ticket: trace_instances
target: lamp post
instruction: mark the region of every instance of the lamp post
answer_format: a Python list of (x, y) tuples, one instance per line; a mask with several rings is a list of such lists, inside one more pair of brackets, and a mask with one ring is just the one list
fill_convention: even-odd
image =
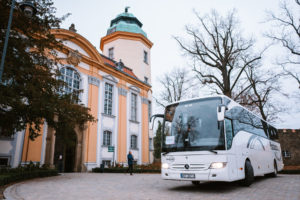
[[(0, 84), (2, 84), (2, 76), (4, 68), (4, 63), (7, 49), (8, 41), (10, 33), (11, 26), (13, 14), (14, 9), (15, 5), (15, 0), (12, 0), (11, 6), (8, 23), (6, 33), (5, 39), (2, 56), (1, 60), (0, 71)], [(20, 3), (19, 7), (21, 10), (25, 15), (25, 16), (29, 17), (33, 16), (36, 12), (37, 11), (35, 6), (34, 5), (31, 1), (32, 0), (25, 0), (25, 2)]]

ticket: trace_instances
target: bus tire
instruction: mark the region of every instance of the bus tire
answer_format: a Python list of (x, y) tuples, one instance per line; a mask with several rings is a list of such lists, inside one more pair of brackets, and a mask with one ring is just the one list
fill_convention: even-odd
[(245, 165), (245, 178), (241, 181), (241, 185), (245, 186), (249, 186), (253, 183), (254, 179), (254, 175), (253, 168), (250, 161), (248, 160), (246, 160)]
[(276, 162), (274, 159), (274, 172), (269, 175), (272, 177), (277, 177), (278, 171)]
[(195, 185), (199, 185), (200, 183), (200, 181), (192, 181), (192, 184)]

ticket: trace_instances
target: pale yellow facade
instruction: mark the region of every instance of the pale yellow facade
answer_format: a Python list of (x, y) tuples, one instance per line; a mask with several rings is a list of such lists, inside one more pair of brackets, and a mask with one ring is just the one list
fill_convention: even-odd
[[(45, 122), (41, 128), (40, 135), (33, 141), (29, 140), (28, 129), (17, 133), (13, 137), (6, 140), (0, 140), (0, 156), (8, 158), (8, 162), (13, 167), (31, 162), (50, 165), (52, 167), (57, 167), (59, 156), (63, 159), (64, 171), (89, 171), (96, 167), (112, 165), (117, 163), (127, 165), (127, 152), (131, 151), (137, 164), (149, 164), (153, 159), (152, 153), (149, 149), (149, 138), (153, 138), (153, 134), (149, 127), (149, 118), (152, 100), (151, 79), (151, 48), (153, 44), (145, 35), (138, 32), (124, 31), (115, 29), (114, 31), (101, 38), (100, 47), (102, 54), (85, 38), (72, 30), (60, 29), (51, 30), (56, 38), (63, 41), (64, 48), (56, 52), (61, 64), (57, 66), (64, 76), (65, 80), (71, 80), (72, 89), (76, 88), (83, 91), (80, 95), (80, 103), (89, 108), (91, 113), (98, 121), (91, 123), (87, 123), (83, 129), (75, 127), (73, 140), (77, 144), (73, 147), (64, 145), (56, 134), (54, 129)], [(127, 13), (123, 13), (112, 20), (111, 27), (119, 24), (118, 20), (130, 19), (137, 20)], [(110, 58), (109, 49), (113, 48), (113, 58)], [(71, 79), (67, 79), (70, 74), (73, 74)]]

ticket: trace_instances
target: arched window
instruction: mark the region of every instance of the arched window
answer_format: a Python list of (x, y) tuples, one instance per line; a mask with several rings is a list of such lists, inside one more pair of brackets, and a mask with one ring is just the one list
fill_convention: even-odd
[(69, 94), (69, 93), (73, 93), (77, 94), (80, 89), (80, 76), (78, 72), (73, 69), (69, 67), (64, 67), (60, 69), (61, 74), (62, 75), (58, 78), (68, 84), (63, 87), (63, 92)]
[(131, 135), (130, 142), (130, 148), (133, 149), (137, 149), (137, 136), (135, 135)]
[(112, 137), (112, 133), (109, 131), (104, 131), (103, 134), (103, 145), (106, 146), (111, 146)]

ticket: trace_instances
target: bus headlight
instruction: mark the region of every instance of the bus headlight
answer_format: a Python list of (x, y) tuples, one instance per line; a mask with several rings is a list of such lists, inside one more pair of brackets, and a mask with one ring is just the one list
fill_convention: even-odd
[(210, 165), (210, 169), (220, 169), (225, 167), (226, 166), (226, 162), (215, 162)]
[(167, 163), (163, 163), (162, 166), (163, 169), (168, 169), (169, 168), (169, 164)]

